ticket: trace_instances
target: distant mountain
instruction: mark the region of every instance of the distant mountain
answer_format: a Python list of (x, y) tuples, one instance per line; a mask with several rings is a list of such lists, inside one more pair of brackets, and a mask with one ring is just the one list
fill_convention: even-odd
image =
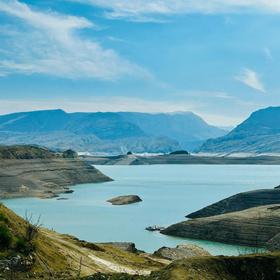
[(270, 107), (268, 108), (259, 110), (251, 114), (249, 118), (239, 125), (228, 134), (222, 137), (215, 139), (211, 139), (205, 142), (200, 149), (201, 152), (218, 153), (238, 153), (242, 152), (247, 153), (280, 153), (280, 107)]
[(17, 113), (0, 116), (0, 143), (5, 144), (39, 144), (54, 149), (73, 149), (79, 151), (95, 152), (115, 154), (130, 151), (142, 153), (143, 152), (169, 152), (180, 149), (184, 149), (191, 150), (196, 148), (207, 139), (224, 135), (225, 131), (209, 125), (199, 117), (191, 113), (157, 114), (135, 113), (128, 112), (112, 113), (67, 113), (62, 110), (47, 110), (43, 111), (37, 111)]

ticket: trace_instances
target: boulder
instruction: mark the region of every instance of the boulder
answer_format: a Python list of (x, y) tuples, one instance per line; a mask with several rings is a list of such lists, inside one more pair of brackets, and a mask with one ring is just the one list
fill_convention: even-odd
[(181, 244), (183, 245), (179, 245), (175, 248), (163, 247), (154, 252), (154, 255), (163, 258), (170, 260), (177, 260), (185, 258), (197, 257), (206, 256), (210, 256), (210, 253), (198, 246), (189, 244)]
[(107, 200), (107, 202), (109, 202), (113, 205), (123, 205), (130, 204), (138, 202), (140, 202), (143, 200), (137, 195), (128, 195), (124, 196), (120, 196)]
[(105, 245), (110, 245), (124, 251), (134, 253), (138, 252), (138, 250), (136, 248), (135, 243), (129, 242), (110, 242), (106, 243), (101, 243)]

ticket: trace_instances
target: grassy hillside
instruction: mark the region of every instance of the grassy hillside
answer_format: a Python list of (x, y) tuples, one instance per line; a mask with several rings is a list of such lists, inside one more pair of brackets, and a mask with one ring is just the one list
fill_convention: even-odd
[[(29, 222), (21, 218), (1, 204), (0, 205), (0, 271), (5, 274), (8, 280), (12, 271), (13, 279), (77, 279), (83, 276), (99, 273), (109, 273), (124, 272), (130, 274), (147, 274), (151, 271), (163, 267), (163, 263), (141, 255), (127, 252), (118, 249), (111, 245), (98, 245), (79, 240), (71, 236), (58, 234), (58, 233), (40, 227), (39, 221), (28, 215)], [(35, 225), (31, 225), (32, 219)]]
[(0, 145), (0, 159), (45, 159), (59, 157), (59, 155), (53, 152), (48, 149), (37, 146), (31, 145), (16, 145), (8, 146)]

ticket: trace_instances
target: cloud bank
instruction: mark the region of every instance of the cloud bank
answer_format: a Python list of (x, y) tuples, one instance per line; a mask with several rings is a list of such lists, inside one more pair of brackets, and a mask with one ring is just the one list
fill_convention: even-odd
[(150, 76), (147, 71), (123, 58), (114, 51), (110, 49), (105, 49), (96, 41), (83, 38), (78, 32), (87, 28), (94, 28), (94, 24), (85, 18), (81, 17), (65, 15), (49, 11), (40, 11), (16, 0), (0, 1), (0, 15), (5, 16), (8, 23), (0, 27), (0, 76), (4, 76), (13, 73), (18, 73), (31, 74), (35, 73), (52, 75), (67, 78), (94, 78), (104, 80), (114, 80), (126, 75), (145, 77)]
[(147, 0), (76, 0), (69, 0), (79, 2), (107, 9), (105, 15), (110, 18), (119, 19), (123, 19), (123, 18), (136, 21), (151, 21), (156, 19), (153, 16), (161, 15), (162, 16), (178, 14), (199, 13), (205, 14), (224, 13), (240, 13), (249, 12), (272, 13), (280, 13), (280, 1), (274, 0), (196, 0), (155, 0), (153, 1)]

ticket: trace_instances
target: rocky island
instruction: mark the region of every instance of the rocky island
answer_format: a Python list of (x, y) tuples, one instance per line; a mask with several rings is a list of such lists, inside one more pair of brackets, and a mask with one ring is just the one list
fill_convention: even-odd
[(109, 202), (113, 205), (123, 205), (137, 203), (137, 202), (141, 202), (143, 200), (137, 195), (127, 195), (123, 196), (119, 196), (108, 200), (106, 201)]

